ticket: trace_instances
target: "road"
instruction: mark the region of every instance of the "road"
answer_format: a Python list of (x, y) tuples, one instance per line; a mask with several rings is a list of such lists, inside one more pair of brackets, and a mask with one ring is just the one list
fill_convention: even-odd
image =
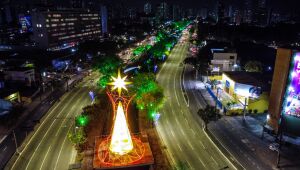
[(16, 157), (14, 156), (11, 161), (5, 169), (18, 170), (40, 170), (44, 169), (55, 170), (62, 170), (67, 169), (72, 160), (75, 156), (75, 150), (71, 143), (67, 138), (67, 134), (70, 130), (74, 130), (74, 120), (75, 116), (81, 113), (83, 107), (91, 103), (91, 100), (88, 94), (90, 90), (94, 89), (95, 83), (90, 81), (92, 79), (96, 79), (97, 75), (93, 73), (92, 77), (88, 77), (84, 79), (82, 83), (79, 83), (76, 87), (72, 89), (63, 96), (58, 102), (53, 105), (39, 125), (32, 136), (22, 149), (21, 153)]
[(161, 86), (165, 89), (166, 102), (164, 106), (161, 110), (161, 117), (157, 125), (157, 130), (166, 147), (172, 162), (174, 164), (181, 162), (185, 163), (190, 169), (223, 169), (221, 168), (236, 169), (224, 156), (212, 142), (204, 132), (202, 128), (202, 122), (196, 112), (190, 112), (188, 97), (183, 90), (181, 85), (182, 79), (182, 73), (184, 68), (182, 62), (186, 56), (188, 51), (188, 39), (176, 45), (172, 51), (168, 59), (164, 64), (160, 72), (157, 76), (157, 80)]

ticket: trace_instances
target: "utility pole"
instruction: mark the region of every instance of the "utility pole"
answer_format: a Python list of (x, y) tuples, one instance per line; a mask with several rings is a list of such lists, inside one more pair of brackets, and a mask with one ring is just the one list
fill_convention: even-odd
[(243, 114), (243, 120), (245, 123), (246, 119), (246, 113), (247, 101), (247, 97), (245, 97), (244, 105)]

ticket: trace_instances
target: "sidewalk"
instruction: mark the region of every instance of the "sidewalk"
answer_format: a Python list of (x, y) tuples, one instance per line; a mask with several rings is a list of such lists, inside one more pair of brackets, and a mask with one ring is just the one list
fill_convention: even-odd
[[(267, 115), (263, 115), (257, 116), (246, 116), (246, 121), (243, 120), (243, 116), (222, 116), (222, 118), (215, 122), (210, 122), (208, 125), (208, 129), (212, 134), (213, 137), (241, 163), (245, 169), (277, 169), (276, 164), (277, 156), (277, 152), (269, 149), (269, 145), (274, 142), (275, 138), (270, 135), (265, 133), (263, 139), (261, 138), (263, 125)], [(281, 169), (300, 169), (300, 165), (297, 165), (300, 159), (299, 149), (292, 147), (286, 147), (284, 146), (282, 150), (283, 154), (281, 162), (280, 160)], [(199, 81), (198, 90), (202, 96), (205, 100), (207, 104), (214, 106), (215, 105), (215, 101), (205, 88), (203, 83)]]
[(2, 142), (8, 134), (10, 134), (15, 127), (16, 127), (26, 119), (26, 117), (36, 109), (41, 103), (41, 102), (52, 94), (51, 90), (44, 92), (41, 97), (39, 95), (41, 94), (37, 94), (37, 95), (33, 100), (31, 103), (24, 104), (24, 110), (25, 110), (22, 114), (16, 121), (16, 122), (13, 127), (10, 127), (9, 129), (5, 127), (0, 125), (0, 141)]

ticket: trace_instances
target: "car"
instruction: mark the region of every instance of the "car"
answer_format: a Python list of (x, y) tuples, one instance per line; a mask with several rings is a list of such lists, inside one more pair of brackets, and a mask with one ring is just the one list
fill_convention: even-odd
[(279, 145), (278, 143), (272, 143), (269, 145), (269, 149), (273, 151), (278, 151)]

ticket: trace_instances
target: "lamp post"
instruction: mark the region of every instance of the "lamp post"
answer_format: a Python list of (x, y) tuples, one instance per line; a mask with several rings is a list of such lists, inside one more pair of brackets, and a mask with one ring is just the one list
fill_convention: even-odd
[(243, 119), (244, 123), (246, 119), (246, 112), (247, 102), (247, 98), (249, 97), (245, 96), (244, 104), (243, 115)]

